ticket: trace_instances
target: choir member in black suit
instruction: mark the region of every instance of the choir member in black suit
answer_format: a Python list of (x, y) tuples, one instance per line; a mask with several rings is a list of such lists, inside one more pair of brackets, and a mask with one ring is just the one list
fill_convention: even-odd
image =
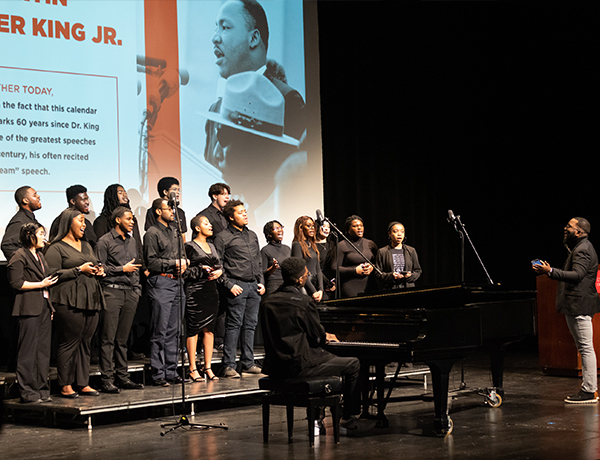
[[(214, 245), (207, 240), (213, 235), (212, 226), (207, 216), (199, 215), (192, 219), (191, 226), (196, 236), (193, 240), (185, 244), (186, 255), (190, 262), (190, 266), (184, 275), (185, 280), (186, 302), (187, 337), (186, 344), (190, 363), (189, 376), (194, 381), (202, 380), (201, 372), (210, 380), (218, 380), (211, 368), (214, 339), (214, 327), (219, 305), (219, 293), (217, 289), (217, 281), (222, 273), (222, 267)], [(201, 333), (204, 352), (204, 367), (200, 372), (196, 367), (196, 356), (197, 344)]]
[(265, 295), (272, 293), (282, 284), (283, 280), (281, 273), (280, 264), (284, 260), (291, 256), (291, 251), (290, 247), (282, 243), (284, 235), (283, 226), (278, 220), (273, 220), (266, 223), (262, 229), (268, 244), (261, 249), (262, 265), (265, 282)]
[(1, 249), (7, 261), (10, 261), (13, 254), (20, 247), (20, 232), (23, 225), (29, 223), (38, 223), (33, 213), (42, 208), (40, 197), (36, 190), (29, 186), (22, 186), (15, 191), (14, 197), (19, 209), (6, 226), (4, 235), (1, 244)]
[[(99, 264), (91, 245), (83, 239), (86, 226), (85, 215), (76, 209), (68, 208), (59, 215), (57, 233), (45, 253), (51, 275), (58, 275), (58, 281), (51, 291), (51, 298), (55, 311), (55, 325), (58, 337), (58, 350), (57, 361), (58, 383), (61, 388), (61, 396), (68, 398), (75, 398), (79, 395), (90, 396), (98, 396), (99, 392), (89, 387), (90, 346), (91, 340), (98, 323), (99, 312), (105, 308), (104, 298), (98, 279), (104, 276), (104, 269)], [(79, 393), (74, 390), (73, 385), (79, 389)]]
[(212, 226), (213, 234), (208, 240), (212, 242), (216, 236), (228, 226), (228, 222), (222, 212), (225, 206), (228, 202), (230, 198), (231, 192), (230, 186), (224, 183), (215, 183), (210, 186), (208, 193), (211, 200), (211, 204), (203, 210), (198, 213), (198, 216), (202, 215), (207, 217)]
[(48, 288), (58, 281), (58, 276), (48, 276), (49, 270), (48, 264), (40, 250), (44, 247), (45, 229), (38, 223), (26, 223), (21, 228), (19, 241), (21, 246), (12, 256), (8, 266), (8, 273), (10, 284), (17, 291), (12, 314), (19, 319), (19, 334), (17, 364), (17, 380), (20, 391), (20, 399), (22, 403), (34, 403), (51, 401), (48, 380), (51, 340), (51, 320), (54, 309), (50, 300)]
[(368, 260), (368, 262), (349, 244), (344, 239), (338, 243), (336, 252), (331, 265), (331, 271), (335, 272), (336, 266), (339, 262), (339, 268), (342, 297), (354, 297), (363, 292), (367, 289), (369, 277), (373, 270), (373, 266), (378, 249), (374, 242), (363, 237), (364, 233), (363, 219), (356, 215), (352, 215), (347, 218), (345, 222), (345, 231), (348, 238)]
[(382, 275), (377, 274), (377, 281), (380, 289), (401, 289), (415, 286), (415, 282), (420, 276), (422, 271), (419, 262), (416, 250), (411, 246), (405, 244), (405, 227), (399, 222), (395, 221), (388, 224), (388, 235), (390, 244), (379, 250), (376, 259), (376, 266), (382, 271)]

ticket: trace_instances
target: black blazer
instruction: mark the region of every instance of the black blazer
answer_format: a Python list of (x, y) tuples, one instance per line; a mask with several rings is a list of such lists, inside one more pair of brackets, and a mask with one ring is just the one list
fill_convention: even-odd
[(13, 307), (12, 316), (39, 316), (48, 305), (53, 312), (54, 309), (50, 300), (44, 298), (42, 289), (25, 290), (21, 291), (20, 289), (24, 281), (35, 282), (41, 281), (50, 274), (48, 265), (42, 253), (38, 252), (41, 261), (44, 267), (43, 272), (39, 262), (29, 249), (23, 248), (19, 248), (12, 256), (8, 265), (8, 275), (11, 286), (17, 291)]
[(403, 244), (405, 256), (406, 271), (411, 273), (411, 277), (396, 280), (393, 276), (393, 270), (392, 249), (390, 245), (380, 249), (376, 257), (376, 266), (382, 271), (382, 275), (376, 274), (379, 289), (394, 289), (411, 287), (415, 287), (415, 281), (420, 277), (422, 270), (418, 258), (416, 250), (409, 245)]
[(549, 275), (550, 279), (559, 280), (557, 291), (556, 308), (559, 313), (567, 315), (593, 315), (600, 311), (600, 299), (595, 285), (598, 269), (598, 258), (593, 246), (587, 237), (582, 237), (576, 243), (568, 257), (562, 269), (553, 268)]

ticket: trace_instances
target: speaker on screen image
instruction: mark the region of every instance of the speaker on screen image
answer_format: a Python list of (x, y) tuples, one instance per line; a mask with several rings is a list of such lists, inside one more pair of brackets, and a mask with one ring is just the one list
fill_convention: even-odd
[[(289, 213), (290, 226), (298, 210), (290, 210), (289, 197), (306, 183), (307, 154), (300, 146), (306, 135), (306, 107), (304, 97), (304, 68), (302, 2), (263, 2), (265, 6), (254, 0), (230, 0), (213, 5), (211, 34), (191, 31), (187, 40), (203, 38), (204, 43), (196, 43), (197, 49), (181, 50), (182, 60), (197, 57), (204, 66), (199, 70), (202, 74), (195, 83), (191, 69), (190, 92), (195, 91), (195, 102), (201, 105), (208, 95), (213, 98), (202, 108), (195, 104), (194, 120), (196, 132), (185, 129), (186, 120), (182, 120), (182, 143), (193, 149), (197, 161), (199, 156), (216, 175), (212, 179), (228, 183), (232, 189), (232, 194), (245, 202), (249, 210), (251, 226), (260, 226), (269, 219), (280, 218)], [(286, 58), (294, 74), (291, 79), (298, 83), (298, 89), (291, 86), (284, 64)], [(191, 101), (181, 95), (182, 113)], [(270, 23), (265, 9), (278, 20)], [(197, 131), (199, 122), (203, 127), (201, 136)], [(321, 201), (321, 194), (317, 192), (317, 203)], [(182, 160), (183, 175), (187, 172)], [(205, 14), (209, 7), (205, 4)]]

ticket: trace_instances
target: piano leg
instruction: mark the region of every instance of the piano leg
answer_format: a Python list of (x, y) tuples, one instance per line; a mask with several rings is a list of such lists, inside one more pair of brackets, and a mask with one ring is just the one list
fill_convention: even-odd
[(450, 433), (452, 429), (452, 422), (448, 414), (448, 401), (449, 379), (449, 374), (456, 361), (461, 358), (450, 358), (428, 361), (426, 363), (429, 367), (431, 372), (434, 404), (434, 431), (436, 435), (443, 436)]

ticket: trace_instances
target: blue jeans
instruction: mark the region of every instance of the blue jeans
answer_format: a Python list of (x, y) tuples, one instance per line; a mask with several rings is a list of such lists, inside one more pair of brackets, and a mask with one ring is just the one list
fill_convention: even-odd
[(241, 355), (240, 360), (242, 365), (242, 369), (248, 369), (254, 365), (254, 358), (253, 351), (255, 330), (258, 322), (258, 317), (260, 302), (260, 296), (257, 290), (257, 282), (245, 282), (238, 280), (230, 279), (242, 288), (243, 292), (237, 296), (233, 296), (230, 292), (228, 295), (227, 302), (227, 312), (225, 328), (223, 359), (224, 367), (230, 367), (235, 369), (235, 362), (238, 340), (241, 342)]
[(566, 315), (566, 321), (581, 356), (582, 372), (582, 390), (591, 393), (597, 391), (597, 362), (593, 344), (593, 336), (592, 317), (587, 315), (582, 315), (576, 316)]
[(148, 296), (151, 307), (151, 324), (150, 359), (153, 380), (165, 379), (170, 380), (176, 376), (178, 360), (178, 342), (183, 312), (180, 305), (185, 309), (185, 297), (182, 289), (179, 289), (179, 281), (158, 275), (148, 277), (147, 283), (148, 287)]

